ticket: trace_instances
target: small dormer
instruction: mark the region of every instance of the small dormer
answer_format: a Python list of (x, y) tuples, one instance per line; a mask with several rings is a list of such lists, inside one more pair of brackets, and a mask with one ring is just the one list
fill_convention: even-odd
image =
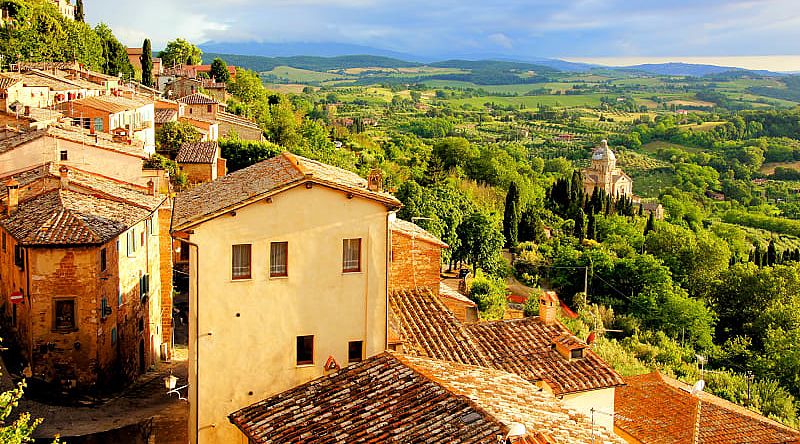
[(553, 339), (552, 347), (563, 357), (568, 360), (580, 359), (584, 358), (587, 345), (572, 334), (565, 332)]

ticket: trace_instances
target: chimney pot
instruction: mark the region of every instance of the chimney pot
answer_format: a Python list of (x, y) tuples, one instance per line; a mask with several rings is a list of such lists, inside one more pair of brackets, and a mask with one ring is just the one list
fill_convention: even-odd
[(69, 168), (66, 166), (61, 166), (59, 169), (60, 178), (61, 184), (61, 189), (65, 189), (65, 190), (69, 188)]
[(13, 178), (6, 183), (8, 195), (7, 215), (11, 215), (17, 211), (19, 202), (19, 183)]

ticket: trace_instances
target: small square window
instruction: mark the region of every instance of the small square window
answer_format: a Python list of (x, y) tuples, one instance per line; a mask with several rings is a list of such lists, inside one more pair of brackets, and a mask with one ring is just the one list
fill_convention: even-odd
[(60, 153), (60, 160), (63, 161), (68, 161), (68, 151), (66, 150), (61, 150)]
[(343, 272), (361, 272), (361, 241), (360, 237), (355, 239), (343, 239)]
[(348, 362), (359, 362), (363, 360), (363, 341), (350, 341), (348, 344)]
[(251, 279), (251, 245), (249, 244), (232, 245), (232, 279), (236, 280), (243, 279)]
[(314, 363), (314, 349), (313, 351), (314, 335), (310, 335), (308, 336), (297, 336), (297, 365), (308, 365)]
[(272, 242), (270, 250), (270, 277), (281, 277), (288, 276), (288, 242)]
[(76, 326), (75, 319), (75, 301), (71, 299), (67, 300), (56, 300), (54, 306), (54, 330), (63, 330), (68, 331), (75, 330)]

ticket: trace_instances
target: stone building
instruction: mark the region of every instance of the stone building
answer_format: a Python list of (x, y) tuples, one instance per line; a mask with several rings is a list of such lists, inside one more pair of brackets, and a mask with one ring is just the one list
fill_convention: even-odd
[(602, 140), (600, 145), (593, 151), (591, 165), (589, 168), (583, 170), (584, 190), (586, 195), (591, 196), (596, 188), (603, 190), (609, 195), (615, 198), (623, 196), (632, 196), (632, 179), (619, 168), (616, 165), (616, 157), (614, 153), (608, 145), (606, 140)]
[(413, 223), (400, 219), (394, 219), (391, 224), (392, 240), (392, 250), (390, 272), (390, 291), (402, 289), (427, 288), (438, 295), (441, 278), (441, 249), (450, 247), (435, 236)]
[(226, 166), (226, 160), (220, 156), (220, 148), (217, 142), (199, 142), (195, 143), (184, 143), (181, 147), (175, 159), (183, 172), (187, 174), (189, 183), (195, 183), (210, 182), (225, 175), (227, 171)]
[(163, 330), (162, 311), (159, 209), (165, 198), (157, 197), (153, 187), (148, 189), (53, 163), (49, 163), (2, 179), (3, 214), (0, 218), (0, 293), (5, 324), (33, 378), (65, 388), (105, 389), (131, 381), (155, 363), (160, 355), (162, 340), (171, 333)]
[(125, 136), (122, 141), (128, 144), (128, 140), (141, 142), (146, 153), (151, 154), (155, 152), (155, 114), (154, 101), (133, 95), (124, 96), (120, 93), (96, 97), (89, 97), (69, 102), (61, 107), (65, 114), (73, 119), (74, 124), (95, 133), (106, 133), (120, 135), (120, 130), (124, 130)]
[(189, 299), (191, 318), (189, 322), (189, 431), (191, 443), (218, 443), (247, 442), (242, 432), (227, 421), (228, 415), (256, 401), (304, 383), (334, 369), (382, 353), (387, 348), (387, 291), (389, 283), (390, 215), (401, 206), (400, 201), (353, 173), (288, 153), (284, 153), (180, 194), (175, 198), (172, 225), (173, 237), (185, 241), (181, 249), (189, 252)]
[(206, 121), (212, 121), (218, 123), (218, 136), (222, 138), (234, 135), (243, 140), (248, 140), (261, 141), (265, 140), (261, 128), (254, 122), (245, 118), (229, 113), (225, 111), (226, 105), (212, 97), (201, 93), (196, 93), (177, 99), (177, 102), (182, 105), (183, 109), (179, 111), (178, 118), (186, 117), (184, 118)]

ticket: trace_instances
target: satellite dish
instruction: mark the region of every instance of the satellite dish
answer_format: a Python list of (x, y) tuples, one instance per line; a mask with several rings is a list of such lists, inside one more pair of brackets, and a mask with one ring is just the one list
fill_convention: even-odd
[(696, 395), (704, 390), (705, 386), (705, 384), (704, 380), (700, 379), (695, 383), (690, 392), (692, 395)]

